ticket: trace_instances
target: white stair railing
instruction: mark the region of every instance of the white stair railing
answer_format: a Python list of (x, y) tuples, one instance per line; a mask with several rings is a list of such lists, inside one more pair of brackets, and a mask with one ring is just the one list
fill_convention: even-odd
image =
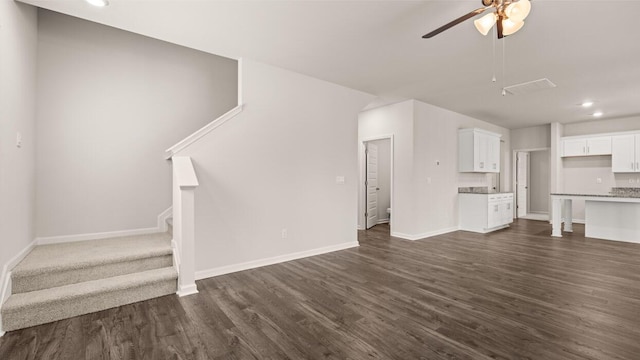
[(173, 168), (173, 236), (175, 243), (175, 250), (179, 261), (177, 265), (178, 271), (178, 288), (177, 295), (182, 296), (194, 294), (198, 292), (195, 280), (195, 198), (194, 196), (195, 188), (199, 185), (192, 162), (190, 157), (184, 156), (172, 156)]
[(196, 142), (210, 132), (236, 116), (243, 111), (243, 104), (239, 104), (239, 105), (230, 110), (216, 119), (190, 135), (165, 151), (165, 158), (168, 159), (172, 157), (191, 145)]

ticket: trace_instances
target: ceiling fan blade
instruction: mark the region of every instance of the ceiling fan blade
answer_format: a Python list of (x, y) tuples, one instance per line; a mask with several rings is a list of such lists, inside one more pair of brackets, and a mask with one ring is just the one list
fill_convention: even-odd
[(482, 13), (493, 6), (488, 6), (486, 7), (477, 9), (450, 22), (440, 27), (429, 33), (421, 37), (423, 38), (430, 38), (448, 29), (473, 17)]

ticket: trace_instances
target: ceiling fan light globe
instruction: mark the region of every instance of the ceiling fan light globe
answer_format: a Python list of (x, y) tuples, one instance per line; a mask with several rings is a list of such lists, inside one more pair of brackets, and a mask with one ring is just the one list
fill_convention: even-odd
[(486, 36), (491, 28), (494, 26), (497, 20), (496, 15), (495, 13), (489, 13), (474, 21), (474, 24), (476, 28), (481, 34)]
[(524, 21), (515, 22), (510, 19), (504, 19), (503, 21), (502, 19), (503, 32), (504, 36), (508, 36), (513, 34), (520, 30), (524, 25)]
[(88, 3), (94, 6), (99, 7), (104, 7), (110, 4), (108, 0), (84, 0)]
[(507, 6), (505, 10), (505, 15), (515, 23), (523, 21), (529, 14), (531, 10), (531, 4), (529, 0), (520, 0), (520, 1), (512, 3)]

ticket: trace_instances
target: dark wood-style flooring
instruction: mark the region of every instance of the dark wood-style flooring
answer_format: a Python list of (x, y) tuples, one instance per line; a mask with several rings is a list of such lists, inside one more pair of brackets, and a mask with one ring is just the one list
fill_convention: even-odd
[(577, 360), (640, 359), (640, 245), (583, 238), (584, 227), (577, 224), (575, 233), (562, 238), (550, 238), (550, 225), (543, 222), (519, 220), (509, 229), (485, 235), (457, 232), (413, 242), (388, 237), (388, 226), (381, 225), (359, 234), (361, 247), (199, 281), (200, 294), (182, 298), (173, 295), (9, 333), (0, 339), (0, 359), (398, 359), (514, 359)]

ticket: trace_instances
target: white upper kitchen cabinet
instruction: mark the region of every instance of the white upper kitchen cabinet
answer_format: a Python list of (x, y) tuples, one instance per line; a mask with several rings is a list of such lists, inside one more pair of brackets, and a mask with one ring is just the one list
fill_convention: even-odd
[(597, 136), (595, 137), (568, 137), (562, 139), (562, 157), (583, 156), (610, 155), (612, 154), (612, 136)]
[(469, 172), (496, 173), (500, 172), (500, 136), (502, 135), (479, 129), (473, 128), (467, 129), (458, 129), (458, 158), (459, 172)]
[(640, 172), (640, 134), (631, 134), (629, 135), (620, 135), (612, 137), (612, 171), (621, 173)]

